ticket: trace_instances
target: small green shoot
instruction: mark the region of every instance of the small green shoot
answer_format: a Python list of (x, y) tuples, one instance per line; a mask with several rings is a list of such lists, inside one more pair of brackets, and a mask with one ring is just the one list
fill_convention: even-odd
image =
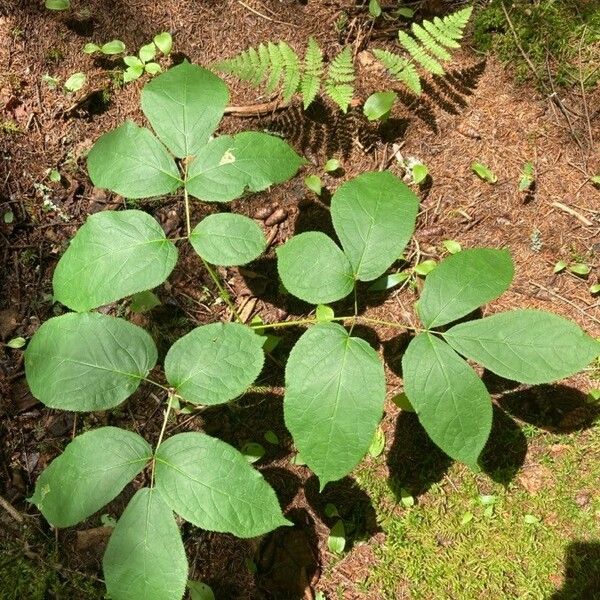
[(369, 121), (373, 121), (378, 120), (383, 122), (388, 119), (397, 96), (393, 91), (383, 91), (374, 93), (368, 97), (363, 107), (363, 112)]
[(306, 187), (318, 196), (320, 196), (322, 192), (322, 182), (320, 177), (316, 175), (307, 175), (304, 180)]
[(493, 171), (488, 167), (484, 164), (480, 162), (473, 162), (471, 166), (472, 171), (482, 180), (490, 184), (494, 184), (498, 181), (497, 177)]
[(70, 93), (74, 93), (82, 89), (85, 84), (87, 80), (86, 75), (82, 72), (76, 72), (67, 79), (64, 84), (64, 88)]
[(535, 181), (535, 167), (533, 162), (527, 162), (523, 167), (521, 173), (519, 184), (519, 191), (523, 192), (532, 191)]

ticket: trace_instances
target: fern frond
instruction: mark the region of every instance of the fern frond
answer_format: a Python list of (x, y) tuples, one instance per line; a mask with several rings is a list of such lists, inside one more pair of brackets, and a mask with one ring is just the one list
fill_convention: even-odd
[(355, 74), (351, 47), (346, 47), (329, 63), (327, 78), (325, 82), (325, 91), (330, 98), (338, 105), (343, 112), (346, 112), (352, 100), (354, 92), (354, 87), (352, 84), (355, 78)]
[(414, 37), (403, 31), (398, 31), (398, 38), (400, 46), (408, 53), (407, 57), (383, 50), (374, 50), (373, 54), (379, 60), (392, 76), (407, 85), (410, 90), (417, 94), (421, 93), (421, 87), (420, 75), (416, 68), (415, 63), (421, 66), (426, 72), (436, 75), (444, 75), (444, 69), (442, 63), (451, 59), (451, 55), (446, 48), (454, 49), (461, 47), (457, 40), (462, 39), (464, 29), (472, 13), (472, 8), (464, 8), (443, 18), (435, 17), (433, 21), (424, 20), (421, 24), (413, 24), (411, 29)]
[(441, 64), (427, 52), (426, 48), (417, 42), (409, 35), (404, 32), (400, 31), (398, 33), (398, 39), (400, 44), (412, 57), (418, 63), (428, 72), (439, 75), (443, 75), (445, 72)]
[(303, 103), (305, 110), (313, 102), (317, 95), (320, 88), (323, 71), (323, 54), (318, 44), (313, 37), (309, 37), (308, 44), (304, 59), (304, 66), (300, 86), (303, 99)]
[(298, 56), (294, 50), (285, 42), (280, 42), (279, 46), (284, 65), (284, 76), (282, 86), (282, 93), (284, 102), (288, 102), (298, 90), (300, 83), (300, 61)]
[(388, 71), (391, 76), (403, 83), (416, 95), (420, 95), (422, 90), (419, 75), (413, 64), (405, 58), (386, 50), (374, 49), (373, 54), (382, 64)]
[(266, 89), (267, 93), (273, 92), (278, 86), (283, 72), (284, 62), (283, 57), (280, 50), (279, 45), (272, 42), (268, 42), (268, 51), (270, 62), (270, 72), (266, 84)]

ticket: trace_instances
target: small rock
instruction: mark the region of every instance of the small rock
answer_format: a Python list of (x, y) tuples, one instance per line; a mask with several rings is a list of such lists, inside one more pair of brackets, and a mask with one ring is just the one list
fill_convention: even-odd
[(285, 221), (288, 215), (287, 211), (285, 209), (279, 208), (272, 213), (265, 221), (265, 225), (269, 227), (276, 225)]
[(106, 543), (112, 531), (112, 528), (104, 526), (80, 531), (77, 531), (75, 545), (77, 550), (81, 551), (85, 551), (101, 545), (102, 546)]
[(260, 220), (265, 220), (276, 210), (276, 205), (267, 205), (259, 208), (254, 214), (254, 218)]

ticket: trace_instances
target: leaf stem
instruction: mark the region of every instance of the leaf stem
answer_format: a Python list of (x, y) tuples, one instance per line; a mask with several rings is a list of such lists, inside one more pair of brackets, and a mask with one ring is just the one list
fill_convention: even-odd
[(184, 204), (186, 223), (186, 238), (190, 239), (189, 238), (191, 231), (190, 208), (189, 203), (189, 197), (186, 185), (187, 177), (187, 163), (184, 163), (184, 184), (183, 188), (184, 196)]
[[(424, 329), (416, 328), (406, 324), (387, 321), (356, 315), (347, 315), (349, 316), (334, 317), (331, 321), (345, 322), (343, 321), (361, 322), (381, 325), (383, 326), (390, 327), (418, 332), (425, 331)], [(312, 325), (320, 322), (316, 319), (312, 318), (310, 319), (303, 319), (263, 324), (250, 325), (251, 328), (257, 330), (261, 330), (273, 328), (281, 328), (305, 325)]]
[(172, 409), (173, 401), (176, 395), (174, 390), (170, 389), (169, 391), (167, 407), (165, 412), (161, 429), (158, 440), (154, 449), (153, 454), (151, 470), (151, 483), (150, 487), (153, 488), (154, 486), (154, 478), (156, 459), (156, 454), (162, 442), (165, 433), (166, 427), (171, 410)]
[(222, 284), (220, 278), (218, 274), (212, 267), (212, 266), (201, 257), (200, 257), (203, 264), (217, 288), (220, 296), (228, 306), (235, 318), (239, 323), (244, 323), (234, 304), (229, 294)]

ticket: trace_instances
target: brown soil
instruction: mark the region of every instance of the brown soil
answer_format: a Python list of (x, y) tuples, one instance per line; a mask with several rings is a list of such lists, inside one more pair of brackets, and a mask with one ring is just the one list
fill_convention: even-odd
[[(296, 107), (257, 119), (225, 118), (221, 132), (254, 129), (280, 130), (316, 164), (333, 155), (344, 156), (344, 177), (324, 176), (324, 183), (331, 192), (345, 179), (367, 170), (388, 168), (402, 176), (392, 146), (399, 143), (402, 156), (419, 158), (429, 166), (434, 184), (421, 190), (422, 210), (410, 258), (441, 258), (441, 241), (454, 238), (464, 246), (509, 246), (518, 270), (513, 288), (485, 311), (525, 307), (547, 309), (575, 320), (592, 335), (600, 336), (600, 302), (587, 291), (600, 274), (600, 192), (585, 181), (600, 170), (600, 154), (591, 139), (600, 140), (598, 111), (588, 125), (581, 95), (574, 91), (563, 98), (569, 122), (557, 103), (519, 86), (492, 57), (486, 61), (465, 46), (447, 78), (431, 81), (420, 100), (403, 93), (390, 122), (377, 131), (356, 114), (341, 119), (323, 105), (304, 114)], [(73, 1), (75, 11), (52, 13), (35, 0), (0, 1), (0, 105), (3, 123), (15, 123), (19, 132), (0, 131), (0, 212), (13, 211), (13, 223), (0, 223), (0, 342), (19, 335), (29, 338), (44, 320), (61, 309), (51, 304), (51, 273), (71, 236), (90, 213), (122, 206), (124, 199), (93, 189), (86, 174), (84, 155), (97, 137), (129, 118), (143, 122), (138, 103), (142, 81), (113, 89), (103, 62), (81, 53), (84, 42), (119, 39), (136, 49), (164, 29), (174, 33), (174, 59), (206, 64), (265, 40), (285, 40), (301, 52), (312, 34), (330, 56), (341, 48), (333, 23), (344, 8), (350, 13), (349, 43), (354, 43), (360, 66), (360, 95), (390, 86), (363, 52), (368, 42), (385, 45), (385, 31), (371, 31), (365, 11), (349, 1), (215, 0), (92, 0), (84, 4), (92, 16), (77, 19), (84, 2)], [(319, 589), (332, 590), (358, 580), (374, 558), (369, 548), (381, 541), (369, 499), (350, 476), (321, 493), (306, 467), (291, 465), (292, 443), (281, 416), (282, 370), (268, 368), (258, 383), (266, 389), (219, 410), (208, 410), (195, 420), (180, 414), (169, 430), (202, 429), (238, 446), (246, 440), (262, 441), (263, 433), (271, 428), (281, 439), (257, 465), (277, 491), (283, 508), (297, 526), (250, 542), (183, 526), (192, 577), (212, 584), (218, 598), (313, 598), (313, 588), (325, 570)], [(31, 397), (23, 378), (23, 352), (2, 347), (0, 351), (1, 495), (35, 524), (41, 539), (49, 537), (49, 528), (26, 502), (39, 473), (82, 428), (107, 422), (135, 428), (152, 441), (160, 428), (160, 398), (143, 389), (118, 412), (86, 416), (61, 413), (44, 408)], [(279, 294), (273, 248), (300, 230), (328, 228), (327, 193), (319, 200), (306, 191), (301, 176), (268, 192), (233, 203), (232, 210), (254, 216), (267, 205), (284, 211), (264, 223), (271, 248), (266, 257), (244, 269), (222, 271), (236, 303), (247, 318), (259, 313), (267, 322), (306, 314), (307, 306)], [(163, 306), (136, 320), (151, 330), (162, 351), (193, 325), (229, 317), (190, 250), (182, 246), (182, 261), (168, 283), (159, 291)], [(402, 414), (390, 401), (384, 422), (391, 453), (381, 477), (412, 477), (418, 491), (425, 448), (395, 445), (395, 440), (418, 427), (411, 415)], [(103, 531), (90, 534), (101, 543), (88, 543), (81, 531), (100, 525), (96, 517), (74, 531), (57, 533), (62, 566), (99, 577)], [(369, 539), (369, 546), (357, 546), (336, 569), (328, 571), (327, 533), (332, 522), (323, 514), (326, 502), (334, 502), (344, 517), (356, 525), (355, 538)], [(402, 390), (398, 362), (407, 339), (393, 331), (358, 329), (385, 357), (389, 397)], [(382, 296), (360, 293), (360, 304), (369, 316), (411, 322), (414, 294), (407, 290)], [(177, 236), (184, 226), (180, 197), (141, 205), (161, 221), (169, 235)], [(85, 90), (71, 97), (42, 83), (45, 73), (65, 79), (74, 71), (86, 71), (91, 83)], [(583, 261), (594, 268), (588, 281), (568, 273), (552, 274), (558, 259)], [(535, 160), (538, 176), (533, 194), (516, 192), (520, 169), (527, 160)], [(239, 106), (269, 100), (231, 80), (232, 102)], [(488, 164), (499, 177), (495, 186), (478, 181), (469, 169), (475, 159)], [(562, 385), (576, 399), (591, 386), (585, 374)], [(272, 358), (280, 365), (300, 332), (288, 332)], [(50, 183), (46, 170), (57, 167), (62, 174), (62, 183)], [(587, 94), (588, 107), (600, 107), (599, 89)], [(118, 516), (124, 501), (117, 500), (103, 512)], [(546, 391), (525, 391), (532, 407)], [(46, 212), (42, 205), (44, 193), (58, 209)], [(256, 576), (244, 566), (247, 559), (255, 562)], [(194, 219), (213, 209), (197, 206)], [(438, 470), (448, 461), (436, 454)], [(109, 90), (109, 102), (102, 103), (102, 90)], [(491, 389), (500, 391), (500, 382), (490, 381)], [(561, 412), (553, 426), (563, 426)], [(322, 171), (309, 165), (305, 173)], [(342, 301), (335, 312), (349, 308)]]

